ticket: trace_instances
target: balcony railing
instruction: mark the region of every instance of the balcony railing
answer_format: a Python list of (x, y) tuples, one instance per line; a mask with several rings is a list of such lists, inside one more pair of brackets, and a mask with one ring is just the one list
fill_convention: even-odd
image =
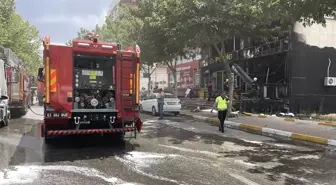
[[(291, 50), (291, 44), (290, 39), (282, 39), (280, 40), (279, 40), (248, 48), (228, 53), (226, 53), (226, 57), (227, 61), (233, 61), (250, 59), (260, 57), (272, 55), (285, 52)], [(223, 62), (223, 61), (212, 59), (208, 60), (210, 61), (204, 61), (201, 63), (201, 67), (205, 67), (212, 64), (219, 63)]]

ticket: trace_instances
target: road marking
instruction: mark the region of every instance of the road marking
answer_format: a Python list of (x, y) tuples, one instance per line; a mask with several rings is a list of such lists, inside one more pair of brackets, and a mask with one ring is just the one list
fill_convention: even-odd
[(237, 174), (235, 174), (229, 173), (230, 176), (233, 177), (243, 183), (249, 185), (259, 185), (259, 184), (248, 179), (244, 177)]

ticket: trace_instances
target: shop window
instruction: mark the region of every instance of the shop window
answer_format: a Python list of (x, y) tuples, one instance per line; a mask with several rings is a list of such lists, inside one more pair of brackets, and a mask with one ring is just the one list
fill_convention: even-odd
[(217, 71), (216, 78), (216, 88), (215, 86), (216, 90), (222, 91), (223, 89), (224, 80), (223, 79), (223, 71), (219, 71), (218, 73)]

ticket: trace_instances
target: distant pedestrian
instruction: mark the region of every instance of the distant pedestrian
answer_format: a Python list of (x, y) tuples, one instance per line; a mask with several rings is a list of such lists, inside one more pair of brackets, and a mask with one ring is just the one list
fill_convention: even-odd
[(163, 115), (164, 109), (163, 111), (164, 104), (164, 100), (165, 94), (162, 89), (161, 87), (159, 90), (158, 98), (157, 99), (158, 105), (158, 109), (160, 116), (159, 120), (160, 118), (160, 120), (163, 119)]
[(230, 80), (226, 79), (223, 85), (224, 89), (224, 90), (227, 94), (229, 91), (229, 81)]
[(226, 118), (227, 114), (228, 99), (223, 91), (216, 99), (212, 109), (211, 110), (211, 114), (213, 111), (213, 109), (217, 109), (218, 113), (218, 118), (220, 122), (219, 129), (223, 134), (224, 130), (224, 122)]
[(212, 95), (212, 82), (210, 79), (207, 85), (208, 93), (208, 100), (209, 102)]

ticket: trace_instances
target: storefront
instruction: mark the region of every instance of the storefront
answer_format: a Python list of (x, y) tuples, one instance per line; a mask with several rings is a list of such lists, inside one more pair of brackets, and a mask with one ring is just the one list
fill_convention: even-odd
[[(180, 88), (192, 88), (200, 85), (200, 81), (199, 64), (200, 64), (199, 60), (194, 60), (196, 61), (191, 61), (186, 63), (180, 64), (176, 66), (177, 73), (176, 75), (177, 83), (177, 87)], [(174, 79), (172, 71), (168, 68), (167, 67), (167, 71), (169, 78), (169, 87), (172, 87), (174, 84)]]
[(213, 90), (217, 90), (221, 91), (224, 90), (224, 83), (228, 77), (227, 78), (227, 73), (225, 73), (224, 67), (223, 63), (219, 62), (211, 62), (207, 63), (205, 62), (201, 64), (201, 87), (207, 89), (207, 85), (209, 81), (211, 81), (213, 89)]

